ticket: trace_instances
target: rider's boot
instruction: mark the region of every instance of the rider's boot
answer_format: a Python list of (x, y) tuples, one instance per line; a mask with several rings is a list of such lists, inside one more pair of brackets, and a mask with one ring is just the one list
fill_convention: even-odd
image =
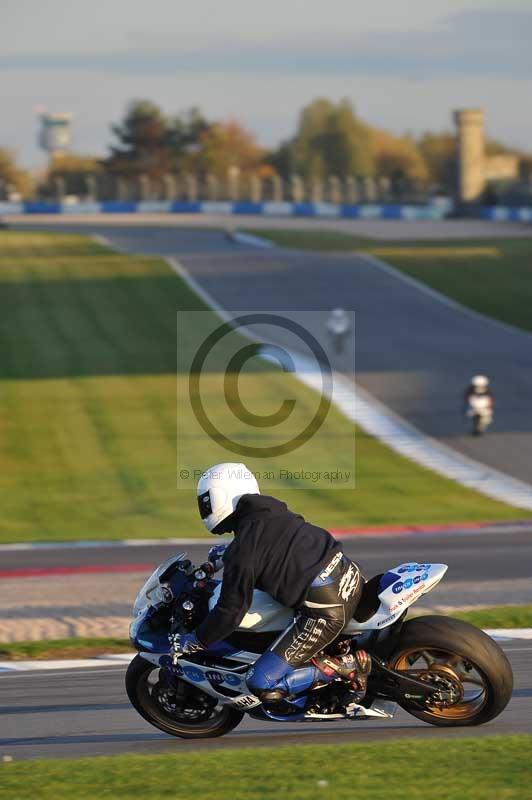
[[(367, 678), (371, 670), (371, 657), (363, 650), (358, 650), (353, 653), (336, 656), (321, 654), (313, 658), (309, 665), (297, 668), (282, 677), (276, 685), (256, 693), (266, 709), (276, 713), (285, 713), (289, 710), (294, 710), (287, 700), (288, 697), (300, 694), (340, 678), (350, 685), (351, 690), (355, 690), (357, 699), (362, 699), (366, 692)], [(257, 691), (251, 684), (251, 691)]]
[(323, 674), (332, 678), (337, 676), (342, 678), (347, 682), (351, 684), (351, 688), (356, 691), (359, 699), (362, 699), (365, 695), (367, 687), (367, 680), (371, 670), (372, 664), (370, 655), (366, 651), (359, 649), (354, 652), (339, 656), (333, 656), (325, 654), (321, 654), (313, 658), (312, 662)]

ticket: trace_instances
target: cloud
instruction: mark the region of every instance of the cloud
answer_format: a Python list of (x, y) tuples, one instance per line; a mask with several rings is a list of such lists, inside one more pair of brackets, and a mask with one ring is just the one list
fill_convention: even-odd
[(216, 70), (226, 72), (248, 72), (277, 74), (394, 76), (412, 79), (434, 79), (451, 76), (491, 76), (527, 79), (532, 69), (532, 10), (468, 10), (446, 18), (430, 31), (375, 31), (364, 34), (348, 34), (281, 38), (276, 42), (253, 41), (236, 34), (233, 40), (203, 39), (201, 45), (189, 40), (176, 44), (165, 34), (142, 38), (132, 31), (129, 36), (130, 48), (119, 51), (74, 53), (23, 53), (0, 56), (0, 69), (95, 71), (120, 74), (169, 74), (177, 72), (211, 73)]

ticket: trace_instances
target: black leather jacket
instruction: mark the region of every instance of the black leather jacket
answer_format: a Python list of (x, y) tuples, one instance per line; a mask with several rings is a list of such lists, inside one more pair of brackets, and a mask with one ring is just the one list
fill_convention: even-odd
[(325, 530), (306, 522), (303, 517), (290, 511), (285, 504), (271, 497), (262, 495), (244, 495), (236, 506), (234, 527), (235, 537), (225, 552), (223, 583), (218, 603), (196, 630), (200, 642), (206, 646), (229, 636), (239, 625), (250, 606), (254, 588), (262, 589), (284, 606), (295, 608), (301, 605), (311, 583), (321, 569), (342, 546)]

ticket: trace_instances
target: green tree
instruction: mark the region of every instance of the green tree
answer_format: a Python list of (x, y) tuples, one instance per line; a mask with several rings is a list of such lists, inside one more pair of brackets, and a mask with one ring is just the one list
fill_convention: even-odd
[(124, 119), (118, 124), (112, 126), (113, 133), (118, 140), (118, 145), (111, 145), (111, 154), (106, 163), (108, 170), (114, 174), (133, 175), (145, 174), (155, 179), (172, 170), (173, 164), (172, 152), (168, 139), (168, 122), (157, 105), (147, 100), (135, 100), (128, 105)]
[(167, 141), (178, 169), (182, 167), (184, 161), (189, 153), (193, 152), (199, 148), (201, 139), (210, 128), (210, 124), (198, 108), (193, 107), (189, 109), (181, 112), (168, 121), (167, 136)]
[(257, 170), (262, 161), (264, 152), (257, 142), (255, 136), (244, 128), (235, 119), (224, 122), (217, 122), (212, 124), (201, 134), (197, 151), (191, 154), (187, 160), (187, 165), (189, 169), (203, 175), (210, 173), (223, 179), (227, 176), (229, 168), (236, 167), (244, 174)]
[(351, 174), (372, 174), (374, 170), (371, 130), (364, 122), (357, 117), (349, 100), (343, 100), (336, 104), (324, 98), (320, 98), (307, 105), (301, 112), (298, 128), (292, 143), (293, 163), (296, 172), (306, 177), (316, 177), (323, 178), (328, 174), (346, 175)]
[(449, 191), (453, 191), (456, 180), (456, 166), (457, 162), (456, 149), (456, 136), (449, 132), (436, 133), (426, 132), (418, 141), (418, 147), (424, 158), (428, 171), (429, 181), (442, 187)]
[(31, 174), (17, 165), (14, 153), (10, 150), (5, 148), (0, 148), (0, 199), (8, 199), (14, 193), (18, 194), (22, 197), (28, 197), (32, 194), (33, 186), (33, 182)]
[(197, 108), (182, 112), (171, 118), (166, 117), (158, 106), (149, 100), (137, 100), (130, 102), (123, 120), (118, 124), (112, 126), (112, 131), (119, 143), (111, 146), (111, 154), (106, 163), (107, 168), (114, 174), (135, 175), (144, 174), (158, 180), (165, 174), (179, 170), (190, 149), (199, 144), (200, 139), (209, 128), (209, 124)]
[(427, 182), (429, 174), (425, 158), (414, 140), (409, 136), (397, 136), (385, 131), (374, 129), (373, 134), (373, 140), (374, 154), (377, 174), (398, 180), (414, 181), (423, 183)]

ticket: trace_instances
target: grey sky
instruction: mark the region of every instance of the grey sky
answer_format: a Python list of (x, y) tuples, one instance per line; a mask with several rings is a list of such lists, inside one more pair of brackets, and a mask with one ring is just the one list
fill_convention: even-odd
[(451, 109), (469, 105), (486, 107), (489, 134), (532, 151), (532, 0), (512, 2), (510, 7), (491, 0), (424, 0), (373, 0), (319, 0), (229, 0), (225, 3), (208, 0), (142, 0), (107, 0), (106, 4), (75, 0), (0, 0), (0, 73), (2, 104), (0, 144), (16, 148), (23, 162), (33, 165), (43, 161), (35, 145), (35, 106), (42, 105), (53, 111), (74, 111), (75, 150), (103, 155), (110, 140), (109, 123), (119, 119), (129, 98), (150, 97), (170, 113), (195, 104), (212, 118), (236, 116), (268, 146), (292, 133), (300, 106), (319, 95), (351, 98), (360, 114), (373, 124), (399, 132), (449, 128)]

